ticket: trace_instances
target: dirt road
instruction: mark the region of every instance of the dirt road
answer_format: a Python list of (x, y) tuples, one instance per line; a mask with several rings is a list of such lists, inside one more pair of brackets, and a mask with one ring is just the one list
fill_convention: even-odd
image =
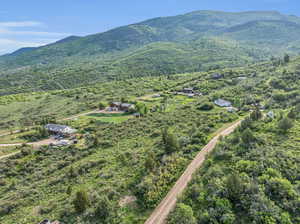
[(12, 153), (2, 156), (0, 156), (0, 160), (7, 158), (8, 158), (21, 152), (19, 151)]
[(238, 121), (233, 124), (227, 128), (219, 131), (215, 137), (200, 151), (194, 159), (189, 165), (182, 175), (177, 181), (173, 187), (166, 196), (157, 207), (150, 216), (144, 224), (164, 224), (169, 214), (173, 209), (175, 207), (178, 196), (180, 196), (192, 178), (193, 173), (202, 165), (205, 160), (207, 154), (209, 154), (214, 148), (218, 142), (219, 136), (226, 136), (230, 134), (240, 125), (241, 121)]
[[(27, 143), (25, 144), (33, 146), (33, 148), (39, 148), (41, 146), (48, 145), (52, 143), (56, 143), (58, 141), (54, 139), (44, 139), (46, 140), (39, 141), (37, 142)], [(10, 144), (0, 144), (0, 148), (3, 147), (7, 147), (20, 146), (24, 144), (22, 143), (14, 143)], [(12, 153), (2, 156), (0, 156), (0, 160), (8, 158), (21, 152), (19, 151), (15, 151), (17, 152)]]
[(14, 130), (16, 131), (8, 132), (0, 134), (0, 137), (3, 137), (8, 135), (15, 134), (20, 132), (20, 130)]
[(52, 143), (54, 143), (58, 141), (56, 140), (55, 140), (51, 138), (50, 139), (46, 139), (41, 141), (28, 143), (18, 143), (4, 144), (0, 144), (0, 147), (6, 147), (21, 146), (24, 144), (28, 145), (32, 145), (34, 147), (38, 147), (51, 144)]

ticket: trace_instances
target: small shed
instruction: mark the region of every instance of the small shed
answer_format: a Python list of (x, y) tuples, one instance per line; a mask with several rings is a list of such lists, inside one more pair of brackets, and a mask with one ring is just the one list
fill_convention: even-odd
[(273, 111), (269, 111), (266, 115), (268, 117), (272, 119), (276, 118), (275, 117), (275, 113)]

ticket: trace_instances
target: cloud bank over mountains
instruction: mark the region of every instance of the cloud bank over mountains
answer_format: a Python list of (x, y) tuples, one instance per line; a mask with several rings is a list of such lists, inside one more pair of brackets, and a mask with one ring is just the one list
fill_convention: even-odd
[(45, 24), (38, 21), (0, 21), (0, 55), (12, 52), (20, 48), (27, 47), (36, 47), (51, 43), (70, 35), (66, 33), (50, 32), (44, 30), (49, 27)]

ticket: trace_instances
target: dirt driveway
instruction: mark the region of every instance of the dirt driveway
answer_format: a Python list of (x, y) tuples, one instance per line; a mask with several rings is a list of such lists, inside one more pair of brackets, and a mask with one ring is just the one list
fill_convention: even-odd
[(213, 139), (200, 151), (181, 176), (167, 195), (156, 208), (144, 224), (164, 224), (169, 214), (173, 209), (175, 207), (178, 196), (180, 196), (191, 180), (192, 176), (195, 172), (203, 163), (205, 161), (206, 155), (210, 153), (214, 148), (218, 142), (219, 137), (226, 136), (230, 134), (240, 125), (241, 121), (237, 121), (226, 129), (221, 129)]

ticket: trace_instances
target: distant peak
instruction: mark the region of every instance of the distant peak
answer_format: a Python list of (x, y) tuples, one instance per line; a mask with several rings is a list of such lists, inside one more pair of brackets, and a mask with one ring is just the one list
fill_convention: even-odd
[(82, 38), (79, 36), (72, 35), (72, 36), (67, 37), (56, 42), (54, 43), (62, 43), (70, 41), (72, 41)]

